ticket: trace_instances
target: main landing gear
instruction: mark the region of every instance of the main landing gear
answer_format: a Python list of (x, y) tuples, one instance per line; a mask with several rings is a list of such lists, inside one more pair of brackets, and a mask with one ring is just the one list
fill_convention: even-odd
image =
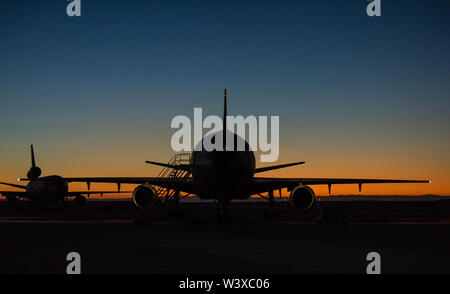
[(7, 199), (7, 205), (10, 209), (23, 210), (24, 208), (24, 206), (23, 199), (19, 197), (15, 196), (8, 196)]
[(17, 205), (19, 201), (17, 197), (15, 196), (8, 196), (7, 199), (7, 203), (9, 207), (13, 207), (17, 206)]
[(144, 208), (139, 212), (134, 221), (134, 225), (142, 225), (151, 224), (154, 220), (161, 221), (176, 221), (180, 219), (184, 219), (188, 222), (193, 222), (193, 216), (180, 207), (179, 203), (181, 198), (179, 191), (176, 191), (171, 199), (161, 200), (160, 198), (154, 199), (152, 203), (148, 203), (145, 208)]
[(280, 217), (279, 211), (275, 209), (275, 201), (273, 191), (269, 191), (269, 195), (268, 199), (269, 203), (269, 208), (264, 209), (263, 214), (263, 220), (275, 219), (279, 219)]

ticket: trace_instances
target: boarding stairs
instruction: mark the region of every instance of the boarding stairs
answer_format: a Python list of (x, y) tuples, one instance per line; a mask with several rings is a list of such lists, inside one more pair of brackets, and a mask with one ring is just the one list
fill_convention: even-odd
[[(177, 204), (180, 198), (179, 191), (182, 184), (185, 183), (191, 174), (191, 170), (182, 169), (178, 169), (170, 167), (164, 167), (158, 175), (157, 177), (165, 179), (164, 181), (164, 185), (160, 186), (155, 186), (156, 196), (144, 206), (143, 210), (143, 214), (149, 213), (150, 211), (154, 212), (156, 208), (161, 208), (167, 204)], [(190, 161), (191, 153), (177, 153), (169, 160), (168, 164), (174, 166), (189, 165)]]

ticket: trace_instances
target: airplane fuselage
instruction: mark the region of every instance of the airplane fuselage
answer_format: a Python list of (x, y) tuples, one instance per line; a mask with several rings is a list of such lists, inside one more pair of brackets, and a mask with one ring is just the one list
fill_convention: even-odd
[(33, 201), (46, 202), (57, 202), (63, 200), (67, 196), (68, 192), (68, 186), (61, 176), (47, 176), (40, 178), (36, 179), (29, 182), (26, 187), (26, 192), (27, 198)]
[(251, 196), (243, 189), (254, 176), (256, 163), (254, 152), (249, 147), (248, 143), (244, 142), (246, 146), (245, 151), (193, 151), (191, 158), (192, 174), (197, 195), (203, 199), (216, 199), (220, 200), (224, 199), (228, 200), (235, 199), (246, 199)]

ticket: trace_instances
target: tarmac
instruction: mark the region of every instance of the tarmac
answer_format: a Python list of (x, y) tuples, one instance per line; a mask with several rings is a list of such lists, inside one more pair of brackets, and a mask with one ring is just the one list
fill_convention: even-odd
[(199, 203), (192, 202), (181, 204), (191, 217), (189, 221), (181, 217), (174, 219), (159, 218), (146, 225), (135, 225), (133, 220), (139, 212), (129, 201), (88, 201), (86, 207), (69, 206), (64, 210), (54, 207), (48, 207), (43, 211), (37, 211), (26, 205), (23, 209), (11, 208), (0, 202), (0, 230), (2, 237), (0, 244), (0, 273), (65, 273), (67, 264), (66, 255), (74, 251), (81, 255), (83, 273), (169, 273), (188, 274), (192, 273), (265, 274), (282, 273), (365, 274), (368, 263), (366, 257), (369, 252), (378, 252), (381, 256), (383, 273), (407, 274), (450, 273), (450, 218), (448, 201), (436, 202), (357, 202), (320, 204), (327, 206), (345, 207), (348, 217), (345, 224), (325, 223), (317, 224), (317, 208), (304, 212), (292, 209), (284, 202), (277, 202), (280, 218), (263, 219), (262, 214), (266, 204), (259, 202), (241, 202), (233, 203), (230, 223), (220, 225), (216, 223), (216, 208), (213, 202)]

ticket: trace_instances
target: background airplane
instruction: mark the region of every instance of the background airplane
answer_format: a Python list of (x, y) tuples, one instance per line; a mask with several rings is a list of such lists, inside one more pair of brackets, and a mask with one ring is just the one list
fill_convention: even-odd
[(25, 199), (29, 199), (34, 203), (42, 205), (49, 202), (58, 202), (63, 204), (66, 198), (71, 197), (75, 197), (74, 200), (76, 204), (81, 206), (85, 204), (87, 198), (82, 195), (113, 193), (118, 193), (115, 191), (68, 191), (68, 184), (62, 177), (55, 175), (40, 177), (41, 173), (41, 169), (36, 166), (33, 145), (31, 145), (31, 161), (32, 165), (27, 174), (27, 180), (30, 182), (26, 185), (19, 185), (10, 183), (0, 182), (0, 184), (22, 189), (24, 191), (0, 191), (0, 195), (1, 195), (7, 198), (8, 205), (12, 206), (17, 205), (20, 200)]
[[(361, 191), (362, 184), (373, 183), (429, 183), (428, 180), (365, 179), (351, 178), (285, 178), (255, 177), (255, 174), (305, 163), (297, 162), (260, 168), (256, 168), (254, 152), (250, 148), (246, 141), (246, 151), (204, 151), (193, 151), (187, 160), (178, 159), (166, 164), (147, 160), (147, 163), (161, 166), (165, 168), (159, 177), (85, 177), (63, 178), (63, 182), (86, 182), (89, 190), (90, 182), (109, 183), (116, 183), (120, 189), (120, 183), (133, 184), (139, 184), (132, 193), (134, 203), (145, 211), (151, 213), (152, 208), (160, 204), (175, 203), (176, 207), (180, 199), (180, 192), (197, 195), (200, 199), (214, 199), (219, 203), (218, 222), (228, 221), (229, 217), (229, 205), (232, 199), (246, 199), (253, 195), (257, 195), (268, 200), (269, 206), (268, 212), (272, 215), (277, 213), (274, 209), (274, 190), (280, 190), (286, 187), (290, 194), (290, 202), (293, 207), (300, 209), (308, 209), (315, 203), (315, 192), (308, 186), (315, 185), (328, 185), (330, 191), (333, 184), (358, 184)], [(224, 102), (223, 123), (227, 115), (227, 97), (225, 88), (224, 95)], [(233, 133), (235, 141), (244, 140)], [(226, 136), (223, 132), (211, 135)], [(260, 194), (268, 192), (268, 198)], [(28, 178), (19, 180), (32, 180)], [(203, 144), (204, 139), (198, 144)]]

